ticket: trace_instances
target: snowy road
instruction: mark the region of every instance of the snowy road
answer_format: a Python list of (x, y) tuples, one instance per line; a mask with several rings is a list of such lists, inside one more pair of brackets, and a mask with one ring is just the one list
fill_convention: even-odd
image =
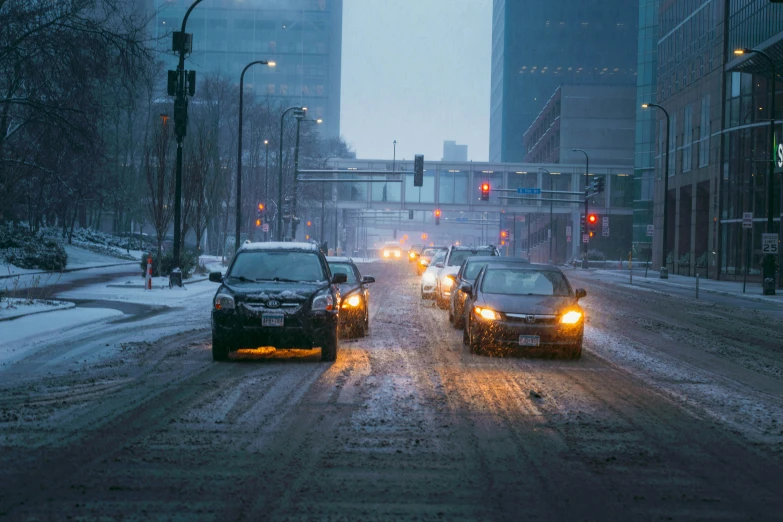
[(208, 520), (662, 520), (778, 520), (783, 508), (783, 338), (775, 313), (739, 308), (733, 303), (712, 303), (620, 285), (593, 274), (567, 273), (588, 291), (585, 357), (577, 361), (471, 356), (442, 311), (418, 297), (418, 281), (409, 266), (375, 263), (361, 269), (373, 277), (370, 336), (341, 344), (336, 364), (320, 363), (318, 351), (250, 354), (233, 363), (211, 362), (208, 311), (211, 292), (201, 285), (167, 311), (112, 317), (35, 342), (0, 365), (0, 519), (102, 518)]

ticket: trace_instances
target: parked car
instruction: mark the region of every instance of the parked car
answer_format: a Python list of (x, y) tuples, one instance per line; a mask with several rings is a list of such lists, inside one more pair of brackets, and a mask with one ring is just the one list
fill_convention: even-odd
[[(466, 258), (456, 275), (448, 275), (447, 277), (452, 278), (454, 282), (451, 288), (459, 289), (464, 282), (473, 283), (481, 269), (489, 263), (514, 263), (529, 264), (529, 260), (525, 258), (490, 256), (474, 256)], [(466, 297), (466, 293), (455, 290), (450, 293), (449, 308), (449, 321), (454, 327), (459, 329), (464, 327), (464, 305)]]
[(464, 247), (466, 246), (453, 246), (448, 249), (443, 267), (437, 272), (436, 281), (436, 304), (442, 309), (446, 309), (449, 305), (450, 294), (453, 289), (453, 278), (447, 277), (456, 275), (465, 259), (474, 256), (500, 256), (500, 253), (496, 247), (492, 246)]
[(421, 282), (421, 299), (432, 299), (435, 293), (437, 285), (437, 272), (444, 266), (443, 263), (446, 253), (445, 249), (435, 253), (434, 257), (432, 259), (432, 263), (427, 266), (422, 275)]
[(416, 265), (417, 271), (417, 275), (422, 275), (423, 273), (431, 263), (433, 257), (437, 252), (442, 251), (447, 251), (449, 247), (442, 246), (437, 247), (428, 247), (424, 248), (422, 252)]
[(339, 325), (352, 335), (358, 337), (365, 337), (369, 328), (369, 300), (370, 294), (368, 284), (376, 282), (373, 276), (362, 276), (357, 266), (349, 257), (326, 257), (332, 275), (345, 274), (347, 279), (345, 283), (339, 285), (341, 296)]
[(326, 258), (317, 246), (307, 243), (286, 242), (244, 243), (233, 258), (225, 276), (218, 272), (210, 273), (210, 281), (221, 283), (213, 299), (212, 318), (212, 358), (217, 361), (227, 360), (231, 352), (243, 348), (255, 348), (261, 346), (290, 349), (309, 349), (320, 346), (322, 361), (335, 361), (337, 354), (340, 293), (338, 285), (348, 282), (344, 273), (332, 276)]
[(584, 289), (573, 289), (560, 268), (548, 265), (509, 263), (489, 263), (480, 270), (475, 283), (463, 282), (459, 290), (467, 295), (464, 307), (465, 328), (462, 342), (469, 345), (471, 353), (482, 353), (497, 347), (515, 347), (530, 351), (564, 355), (575, 359), (581, 357), (584, 331), (585, 314), (578, 301), (587, 295)]

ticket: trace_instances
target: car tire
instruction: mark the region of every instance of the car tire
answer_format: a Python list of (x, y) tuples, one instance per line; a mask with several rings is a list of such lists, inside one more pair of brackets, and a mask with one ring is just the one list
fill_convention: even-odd
[(337, 330), (335, 327), (334, 331), (328, 333), (326, 339), (323, 343), (321, 347), (321, 360), (323, 361), (332, 362), (336, 360), (337, 356), (338, 342)]
[[(354, 331), (357, 338), (363, 338), (367, 336), (369, 325), (369, 319), (367, 314), (355, 327)], [(366, 305), (365, 308), (366, 310)]]
[(580, 359), (582, 355), (582, 350), (583, 342), (580, 338), (580, 341), (570, 347), (569, 348), (566, 353), (567, 358), (571, 359), (576, 360)]
[(454, 325), (455, 321), (455, 320), (451, 307), (449, 307), (448, 320), (451, 325)]
[(225, 340), (218, 337), (213, 334), (212, 341), (212, 353), (213, 361), (218, 362), (223, 362), (229, 360), (230, 345)]
[(477, 354), (477, 355), (482, 353), (482, 348), (480, 342), (474, 334), (473, 329), (470, 325), (470, 321), (468, 321), (467, 335), (468, 339), (469, 350), (471, 354)]
[(454, 317), (456, 318), (455, 319), (453, 324), (455, 329), (463, 329), (464, 331), (465, 325), (465, 321), (463, 316), (462, 315), (458, 315)]
[(438, 296), (436, 294), (436, 297), (435, 297), (438, 308), (445, 310), (448, 306), (447, 302)]

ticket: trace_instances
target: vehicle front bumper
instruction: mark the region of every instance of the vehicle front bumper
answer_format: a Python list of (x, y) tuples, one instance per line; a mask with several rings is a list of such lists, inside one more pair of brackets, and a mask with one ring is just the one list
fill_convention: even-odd
[[(477, 317), (473, 314), (471, 327), (475, 329), (475, 335), (484, 343), (507, 346), (513, 346), (532, 351), (544, 348), (570, 347), (582, 341), (584, 329), (583, 322), (573, 325), (566, 325), (558, 323), (528, 324), (517, 321), (500, 320), (492, 321)], [(540, 340), (539, 346), (520, 346), (519, 339), (520, 335), (533, 336), (539, 336)]]
[(338, 315), (330, 311), (323, 311), (285, 315), (284, 326), (280, 327), (268, 327), (261, 326), (261, 315), (249, 316), (230, 311), (212, 311), (212, 326), (213, 336), (219, 338), (228, 344), (232, 350), (243, 348), (254, 348), (265, 346), (288, 349), (309, 349), (322, 346), (323, 342), (333, 335), (338, 323)]
[(422, 280), (421, 287), (421, 294), (429, 296), (434, 295), (437, 290), (437, 284), (436, 280), (426, 281)]

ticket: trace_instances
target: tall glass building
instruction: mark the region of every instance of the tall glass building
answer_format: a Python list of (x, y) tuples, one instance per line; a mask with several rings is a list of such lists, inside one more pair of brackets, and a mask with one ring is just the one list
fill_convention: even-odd
[[(186, 67), (201, 74), (220, 71), (239, 83), (241, 71), (248, 63), (258, 60), (273, 60), (278, 64), (274, 68), (259, 66), (251, 67), (245, 75), (245, 91), (287, 106), (300, 105), (309, 107), (311, 116), (325, 120), (320, 130), (328, 136), (338, 136), (340, 127), (341, 48), (342, 44), (342, 0), (203, 0), (191, 13), (185, 30), (193, 35), (193, 52), (189, 57)], [(192, 0), (152, 0), (153, 18), (153, 36), (160, 38), (160, 46), (167, 68), (176, 68), (176, 58), (171, 51), (171, 38), (164, 35), (180, 28), (183, 17)]]
[(655, 170), (655, 149), (656, 115), (653, 111), (641, 109), (641, 104), (657, 102), (657, 90), (658, 44), (659, 34), (658, 17), (660, 0), (639, 0), (638, 58), (636, 121), (634, 165), (634, 202), (633, 243), (638, 253), (643, 254), (651, 250), (652, 237), (647, 235), (647, 226), (653, 224), (653, 209)]
[[(561, 83), (617, 83), (636, 84), (637, 54), (636, 45), (639, 10), (637, 3), (626, 0), (494, 0), (491, 81), (490, 137), (490, 161), (519, 162), (524, 158), (523, 135)], [(582, 161), (575, 155), (572, 161)]]

